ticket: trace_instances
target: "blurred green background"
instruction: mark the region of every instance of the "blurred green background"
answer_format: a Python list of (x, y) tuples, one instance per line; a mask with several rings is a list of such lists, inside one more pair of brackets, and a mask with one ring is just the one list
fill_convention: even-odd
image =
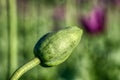
[[(67, 26), (74, 25), (81, 27), (81, 24), (79, 24), (78, 18), (81, 14), (88, 13), (98, 1), (105, 1), (103, 0), (0, 0), (0, 80), (7, 80), (10, 76), (17, 68), (25, 63), (34, 57), (33, 50), (34, 46), (40, 37), (46, 33), (58, 30)], [(109, 3), (105, 3), (106, 6), (108, 10), (107, 11), (107, 15), (106, 28), (105, 32), (102, 33), (94, 36), (84, 31), (81, 42), (78, 46), (73, 52), (73, 53), (68, 60), (63, 63), (57, 66), (53, 67), (46, 68), (39, 66), (36, 67), (31, 70), (25, 74), (19, 79), (22, 80), (120, 80), (120, 6), (113, 5)]]

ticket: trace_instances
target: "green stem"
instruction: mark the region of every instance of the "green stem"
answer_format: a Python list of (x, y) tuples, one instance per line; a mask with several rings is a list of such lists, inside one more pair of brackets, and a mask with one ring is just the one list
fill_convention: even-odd
[(66, 26), (76, 25), (77, 23), (76, 18), (77, 14), (76, 7), (76, 1), (74, 0), (67, 0), (66, 3)]
[(22, 66), (15, 71), (12, 76), (10, 80), (17, 80), (26, 72), (39, 64), (40, 64), (40, 59), (35, 57), (36, 58), (34, 58), (27, 63)]
[(17, 37), (17, 9), (16, 0), (7, 0), (7, 5), (8, 15), (7, 13), (8, 17), (8, 31), (9, 35), (8, 33), (9, 39), (9, 67), (10, 65), (9, 70), (9, 75), (11, 75), (11, 74), (14, 70), (15, 68), (16, 70), (17, 64), (17, 40), (18, 42)]

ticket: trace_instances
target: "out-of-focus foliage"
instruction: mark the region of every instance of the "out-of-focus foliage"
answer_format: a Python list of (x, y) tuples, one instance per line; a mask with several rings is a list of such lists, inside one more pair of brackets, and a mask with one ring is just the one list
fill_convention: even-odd
[[(78, 24), (80, 23), (78, 19), (84, 15), (88, 15), (88, 14), (94, 7), (95, 6), (100, 4), (105, 5), (103, 4), (107, 5), (105, 6), (107, 10), (105, 25), (105, 31), (100, 33), (101, 34), (92, 35), (89, 33), (84, 29), (84, 33), (81, 41), (79, 45), (73, 52), (73, 53), (67, 61), (62, 64), (55, 67), (43, 68), (45, 67), (38, 66), (35, 68), (31, 70), (21, 77), (21, 80), (120, 80), (120, 27), (120, 6), (116, 4), (113, 5), (109, 2), (112, 0), (106, 0), (110, 3), (109, 4), (107, 3), (103, 0), (17, 0), (17, 13), (16, 11), (17, 17), (17, 27), (16, 25), (17, 31), (17, 40), (18, 44), (17, 45), (17, 60), (18, 58), (17, 65), (18, 67), (30, 60), (30, 59), (34, 57), (33, 50), (35, 44), (41, 36), (49, 32), (58, 30), (58, 29), (66, 27), (66, 24), (67, 18), (71, 19), (70, 22), (73, 21), (73, 23), (75, 22), (75, 18), (77, 23), (74, 24), (75, 25), (79, 26), (81, 28), (85, 26), (80, 26), (83, 24)], [(9, 33), (8, 14), (7, 0), (0, 0), (0, 80), (6, 80), (7, 77), (8, 79), (9, 67), (9, 49), (11, 49), (11, 47), (9, 47), (9, 37), (10, 31)], [(69, 2), (72, 1), (76, 1), (76, 5), (71, 3)], [(75, 16), (71, 16), (72, 12), (74, 13)], [(66, 4), (68, 5), (66, 9)], [(70, 5), (70, 10), (69, 8)], [(60, 10), (55, 10), (58, 9)], [(69, 20), (67, 23), (68, 24)], [(14, 35), (13, 38), (14, 40)]]

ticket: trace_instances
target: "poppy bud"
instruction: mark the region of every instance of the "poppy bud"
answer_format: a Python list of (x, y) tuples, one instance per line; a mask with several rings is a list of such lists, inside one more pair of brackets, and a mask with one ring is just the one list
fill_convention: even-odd
[(82, 34), (82, 30), (77, 27), (66, 27), (66, 28), (56, 32), (50, 33), (47, 34), (40, 39), (35, 46), (34, 50), (35, 56), (39, 58), (41, 61), (41, 65), (44, 66), (54, 66), (59, 64), (63, 62), (69, 57), (71, 53), (78, 44), (80, 41)]

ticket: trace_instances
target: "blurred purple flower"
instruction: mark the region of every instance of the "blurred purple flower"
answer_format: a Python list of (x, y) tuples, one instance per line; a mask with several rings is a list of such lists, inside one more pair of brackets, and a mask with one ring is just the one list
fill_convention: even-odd
[(115, 0), (116, 5), (120, 7), (120, 0)]
[(106, 9), (102, 7), (98, 6), (100, 7), (95, 7), (90, 13), (88, 16), (82, 16), (80, 19), (80, 21), (84, 28), (88, 33), (95, 34), (103, 32), (105, 28), (106, 14)]
[(54, 9), (53, 14), (53, 19), (59, 21), (63, 20), (65, 15), (65, 7), (63, 6), (58, 6)]
[(27, 13), (29, 12), (28, 9), (29, 5), (28, 7), (28, 0), (17, 0), (17, 5), (18, 15), (19, 13), (23, 16), (28, 15)]

